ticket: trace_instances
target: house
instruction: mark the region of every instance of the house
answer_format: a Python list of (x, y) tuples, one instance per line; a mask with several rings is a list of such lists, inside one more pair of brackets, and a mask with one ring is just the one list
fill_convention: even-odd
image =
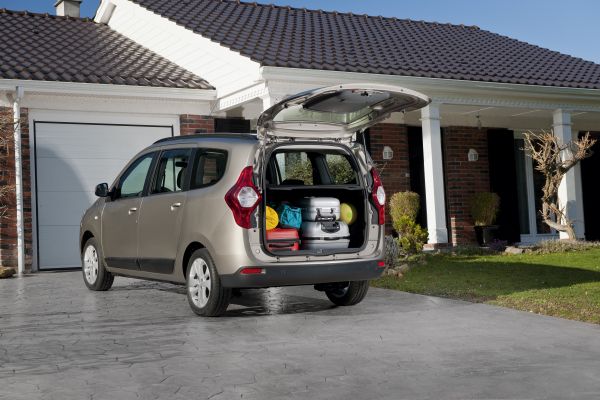
[[(129, 157), (159, 137), (202, 132), (236, 132), (254, 129), (259, 113), (288, 95), (312, 88), (346, 82), (384, 83), (410, 88), (431, 96), (432, 104), (420, 111), (394, 115), (368, 132), (368, 144), (373, 158), (383, 166), (383, 179), (388, 194), (409, 189), (420, 193), (423, 201), (420, 222), (428, 226), (430, 246), (468, 243), (475, 239), (468, 205), (470, 197), (478, 191), (496, 191), (502, 202), (498, 221), (503, 239), (516, 242), (529, 242), (557, 236), (543, 225), (536, 210), (542, 182), (529, 157), (523, 152), (522, 134), (529, 130), (552, 129), (564, 142), (586, 131), (600, 131), (600, 65), (489, 32), (476, 27), (295, 8), (227, 0), (102, 0), (94, 20), (78, 19), (80, 0), (59, 0), (57, 7), (59, 17), (0, 10), (0, 30), (4, 39), (0, 45), (0, 106), (19, 109), (29, 123), (22, 126), (25, 251), (27, 269), (40, 270), (79, 266), (77, 235), (80, 214), (93, 200), (94, 184), (112, 179)], [(593, 207), (600, 200), (593, 177), (600, 160), (597, 154), (570, 172), (561, 188), (561, 196), (581, 238), (600, 239), (597, 210)], [(14, 265), (19, 257), (15, 213), (13, 209), (0, 226), (0, 263)], [(15, 165), (6, 157), (0, 181), (5, 184), (14, 182)], [(394, 150), (392, 160), (383, 160), (383, 148)]]

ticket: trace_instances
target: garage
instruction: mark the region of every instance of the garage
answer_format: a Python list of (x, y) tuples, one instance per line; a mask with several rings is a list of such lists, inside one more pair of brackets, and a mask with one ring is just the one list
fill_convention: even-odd
[(174, 125), (150, 125), (45, 121), (34, 121), (33, 126), (34, 153), (32, 171), (35, 184), (33, 205), (34, 209), (35, 241), (34, 256), (39, 270), (80, 268), (80, 258), (78, 248), (79, 225), (82, 214), (95, 200), (94, 189), (97, 184), (103, 182), (111, 183), (127, 162), (140, 150), (159, 139), (174, 134)]

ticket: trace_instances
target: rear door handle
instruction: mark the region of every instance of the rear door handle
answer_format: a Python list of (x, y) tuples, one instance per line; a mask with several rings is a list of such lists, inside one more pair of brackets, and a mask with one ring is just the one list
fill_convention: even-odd
[(177, 208), (181, 207), (182, 204), (179, 202), (175, 203), (174, 202), (171, 206), (171, 209), (172, 211), (176, 209)]
[(130, 208), (128, 212), (129, 216), (130, 215), (134, 213), (137, 212), (137, 208), (135, 207), (131, 208)]

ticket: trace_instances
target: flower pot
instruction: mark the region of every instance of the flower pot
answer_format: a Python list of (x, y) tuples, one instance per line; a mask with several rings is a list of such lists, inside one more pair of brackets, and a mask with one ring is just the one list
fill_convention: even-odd
[(474, 228), (476, 236), (477, 241), (480, 246), (486, 246), (497, 238), (498, 226), (496, 225), (490, 225), (486, 226), (475, 226)]

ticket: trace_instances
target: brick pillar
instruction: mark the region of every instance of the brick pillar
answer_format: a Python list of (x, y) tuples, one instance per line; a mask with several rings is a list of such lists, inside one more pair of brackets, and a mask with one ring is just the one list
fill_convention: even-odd
[[(398, 124), (382, 123), (369, 128), (371, 148), (371, 156), (377, 165), (382, 178), (383, 183), (388, 199), (395, 193), (410, 190), (410, 177), (408, 143), (408, 134), (406, 126)], [(394, 153), (392, 160), (383, 161), (383, 149), (385, 145), (391, 147)], [(386, 230), (391, 233), (391, 218), (389, 215), (389, 210), (386, 206)]]
[(206, 116), (195, 115), (189, 114), (180, 115), (180, 135), (189, 135), (203, 133), (214, 133), (214, 118)]
[[(0, 218), (0, 265), (5, 266), (17, 266), (16, 201), (14, 192), (15, 176), (14, 151), (14, 142), (11, 137), (6, 148), (0, 149), (0, 186), (13, 188), (11, 194), (6, 200), (7, 207), (5, 211), (4, 216)], [(31, 196), (30, 150), (29, 141), (28, 110), (24, 108), (21, 109), (22, 123), (22, 152), (23, 174), (23, 193), (25, 244), (25, 267), (26, 271), (31, 271), (32, 255), (32, 229)], [(0, 113), (12, 120), (12, 108), (0, 108)]]
[[(488, 151), (487, 130), (468, 127), (448, 127), (443, 130), (444, 140), (445, 163), (444, 167), (446, 179), (447, 210), (450, 223), (451, 241), (453, 245), (475, 243), (474, 227), (470, 211), (470, 201), (473, 195), (478, 192), (490, 192)], [(479, 160), (474, 162), (468, 162), (468, 152), (471, 148), (476, 150), (479, 155)]]

